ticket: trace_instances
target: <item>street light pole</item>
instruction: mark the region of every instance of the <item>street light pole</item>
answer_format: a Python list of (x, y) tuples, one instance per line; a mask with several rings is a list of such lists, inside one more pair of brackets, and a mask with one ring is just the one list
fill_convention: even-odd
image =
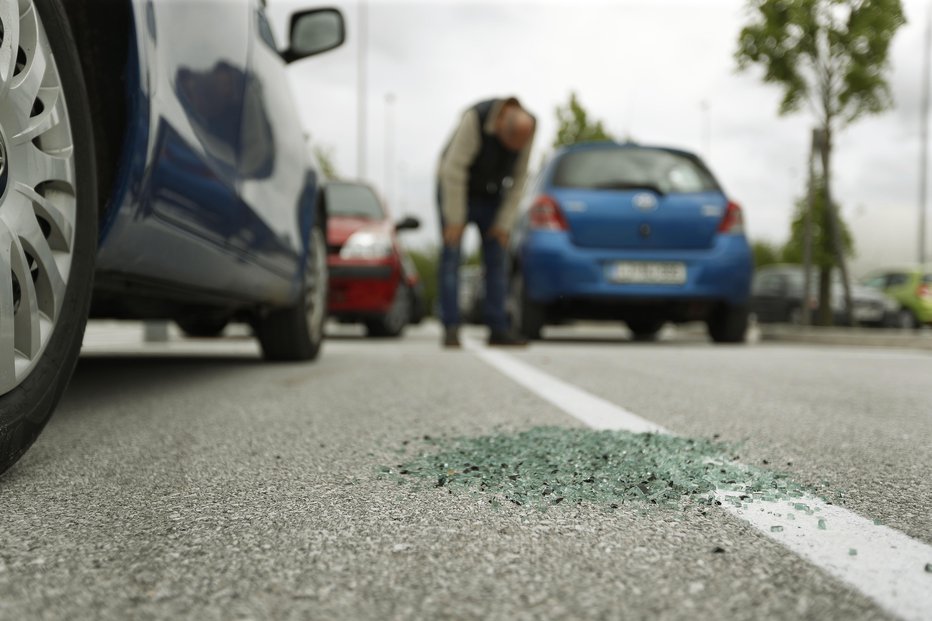
[(367, 113), (367, 45), (368, 34), (367, 19), (367, 7), (366, 0), (359, 0), (358, 15), (359, 20), (358, 33), (357, 86), (357, 177), (360, 181), (364, 181), (366, 177), (367, 143), (366, 129)]
[(928, 184), (929, 130), (930, 80), (930, 57), (932, 57), (932, 5), (930, 5), (927, 21), (924, 48), (924, 54), (920, 111), (920, 159), (919, 214), (918, 260), (920, 264), (924, 264), (926, 260), (926, 235), (927, 224), (926, 219)]
[(392, 116), (393, 112), (393, 105), (395, 101), (395, 95), (389, 92), (385, 94), (385, 125), (384, 130), (385, 134), (384, 139), (385, 158), (384, 171), (384, 195), (390, 209), (394, 209), (393, 182), (393, 120)]
[(701, 144), (702, 154), (705, 159), (709, 161), (711, 146), (711, 123), (710, 104), (707, 99), (700, 102), (701, 113), (702, 111)]

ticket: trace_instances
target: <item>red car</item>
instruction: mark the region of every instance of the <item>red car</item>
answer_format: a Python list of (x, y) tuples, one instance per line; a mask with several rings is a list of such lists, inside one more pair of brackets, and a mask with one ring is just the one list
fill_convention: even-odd
[(328, 263), (330, 274), (328, 314), (343, 323), (364, 323), (370, 337), (399, 337), (408, 323), (418, 323), (423, 313), (421, 288), (418, 275), (398, 243), (398, 231), (417, 229), (421, 225), (416, 218), (408, 217), (394, 224), (374, 191), (368, 185), (346, 182), (329, 182), (323, 186), (323, 198), (328, 220)]

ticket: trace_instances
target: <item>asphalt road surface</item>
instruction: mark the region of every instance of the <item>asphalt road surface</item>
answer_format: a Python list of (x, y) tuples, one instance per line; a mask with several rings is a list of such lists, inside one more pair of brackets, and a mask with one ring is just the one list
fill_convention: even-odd
[[(417, 327), (402, 341), (365, 339), (341, 328), (314, 365), (264, 365), (252, 340), (240, 337), (143, 344), (140, 327), (96, 324), (89, 329), (84, 355), (60, 408), (33, 450), (0, 480), (0, 619), (571, 619), (839, 619), (932, 618), (932, 571), (920, 563), (932, 548), (932, 357), (928, 352), (755, 344), (744, 347), (715, 347), (696, 337), (674, 335), (654, 344), (629, 344), (621, 328), (565, 328), (545, 342), (489, 358), (477, 330), (471, 349), (441, 352), (436, 326)], [(831, 565), (832, 541), (814, 530), (806, 536), (814, 551), (809, 557), (756, 526), (738, 510), (625, 503), (613, 509), (591, 504), (537, 508), (490, 502), (484, 495), (402, 485), (378, 475), (381, 466), (397, 464), (400, 449), (415, 438), (482, 435), (545, 426), (581, 427), (590, 404), (581, 395), (592, 396), (609, 428), (617, 408), (681, 435), (741, 443), (740, 461), (748, 465), (775, 464), (809, 489), (826, 491), (853, 521), (843, 535), (868, 542), (873, 533), (856, 516), (899, 541), (874, 558), (849, 550), (848, 570)], [(537, 379), (524, 386), (520, 374)]]

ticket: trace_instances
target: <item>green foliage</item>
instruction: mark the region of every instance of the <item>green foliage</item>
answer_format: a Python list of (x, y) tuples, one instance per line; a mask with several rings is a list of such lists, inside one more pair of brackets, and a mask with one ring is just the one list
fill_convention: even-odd
[(340, 180), (340, 175), (333, 159), (333, 150), (319, 145), (314, 145), (312, 151), (318, 167), (324, 179), (330, 181)]
[[(819, 269), (830, 269), (839, 266), (833, 248), (833, 243), (826, 206), (823, 179), (816, 178), (816, 193), (812, 216), (812, 265)], [(791, 226), (791, 235), (784, 249), (783, 258), (786, 262), (803, 263), (803, 257), (805, 222), (805, 211), (808, 205), (808, 195), (797, 200)], [(841, 218), (841, 210), (836, 203), (835, 209), (841, 229), (841, 234), (845, 255), (849, 257), (854, 255), (853, 237), (847, 225)]]
[(428, 315), (432, 315), (437, 304), (438, 288), (439, 250), (435, 249), (429, 249), (424, 251), (409, 251), (408, 253), (414, 264), (423, 283), (425, 296), (425, 307)]
[(799, 110), (807, 102), (824, 128), (829, 129), (835, 120), (850, 123), (863, 115), (881, 112), (893, 104), (885, 73), (889, 66), (889, 54), (892, 38), (905, 21), (901, 0), (748, 0), (749, 22), (740, 32), (736, 57), (740, 70), (758, 64), (764, 68), (764, 81), (782, 86), (784, 92), (779, 113), (784, 114)]
[(569, 101), (565, 106), (561, 106), (556, 109), (556, 113), (558, 125), (557, 133), (554, 143), (555, 148), (582, 142), (605, 140), (613, 140), (612, 136), (604, 129), (602, 121), (591, 121), (587, 112), (580, 103), (575, 93), (571, 93)]
[(782, 249), (775, 245), (762, 241), (754, 241), (752, 244), (752, 251), (755, 268), (758, 268), (782, 262)]

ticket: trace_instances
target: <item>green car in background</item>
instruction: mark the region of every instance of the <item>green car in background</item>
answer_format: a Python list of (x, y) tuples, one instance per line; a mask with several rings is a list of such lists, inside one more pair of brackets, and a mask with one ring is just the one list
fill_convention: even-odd
[(896, 324), (902, 328), (918, 328), (924, 325), (932, 325), (932, 265), (924, 268), (918, 267), (912, 268), (883, 270), (872, 274), (864, 279), (861, 284), (882, 291), (888, 296), (897, 301), (900, 306), (896, 319)]

